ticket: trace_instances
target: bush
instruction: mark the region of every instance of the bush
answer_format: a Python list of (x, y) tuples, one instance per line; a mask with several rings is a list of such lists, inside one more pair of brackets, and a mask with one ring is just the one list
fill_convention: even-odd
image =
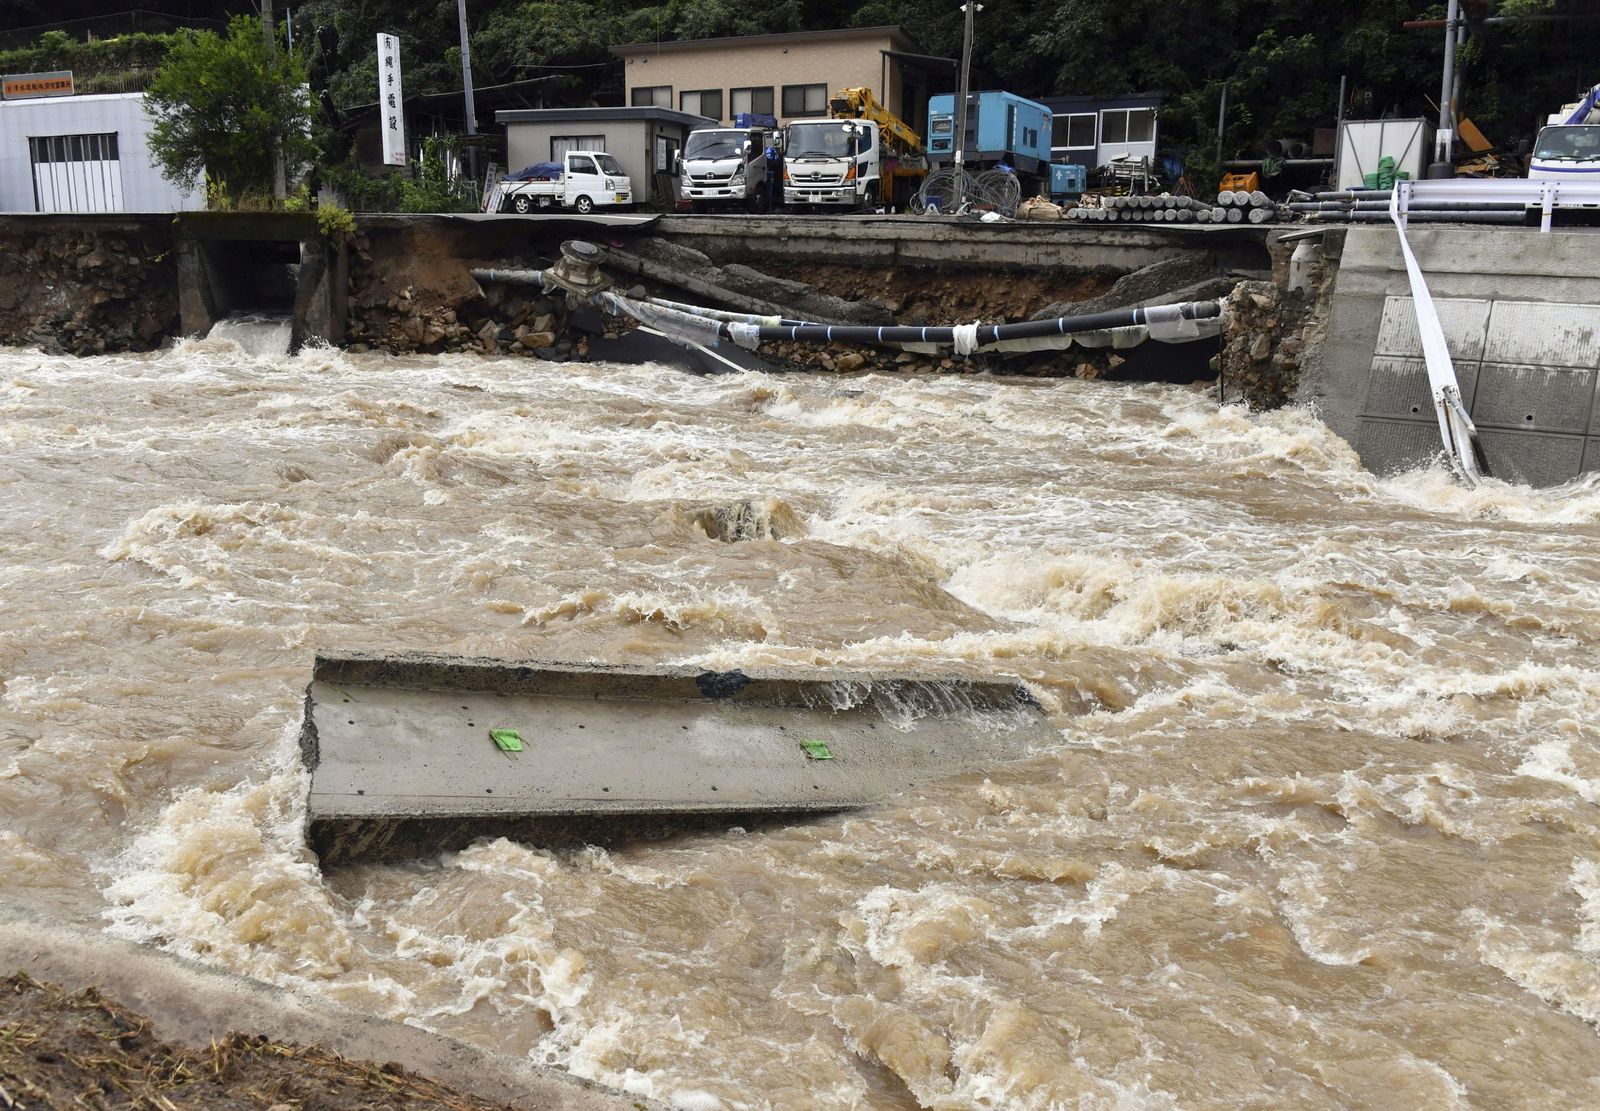
[(176, 184), (187, 185), (203, 172), (235, 199), (254, 193), (270, 193), (274, 183), (274, 153), (279, 152), (288, 168), (313, 162), (317, 152), (309, 136), (313, 107), (303, 65), (286, 50), (268, 51), (259, 19), (239, 15), (230, 21), (226, 39), (208, 31), (181, 31), (172, 36), (172, 44), (147, 93), (145, 109), (155, 122), (148, 143), (165, 176)]
[(411, 171), (394, 169), (378, 177), (369, 177), (352, 163), (325, 171), (329, 182), (343, 192), (355, 211), (421, 213), (479, 211), (479, 197), (476, 183), (464, 177), (451, 177), (449, 167), (458, 145), (452, 138), (430, 137), (424, 140), (422, 157)]

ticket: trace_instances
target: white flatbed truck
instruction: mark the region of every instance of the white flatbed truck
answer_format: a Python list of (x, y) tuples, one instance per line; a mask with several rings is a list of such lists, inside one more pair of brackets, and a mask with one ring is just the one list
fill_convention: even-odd
[(563, 156), (561, 173), (553, 180), (505, 181), (501, 183), (501, 212), (527, 213), (543, 209), (567, 208), (584, 215), (603, 207), (628, 207), (634, 204), (634, 193), (630, 180), (614, 157), (604, 151), (571, 151)]

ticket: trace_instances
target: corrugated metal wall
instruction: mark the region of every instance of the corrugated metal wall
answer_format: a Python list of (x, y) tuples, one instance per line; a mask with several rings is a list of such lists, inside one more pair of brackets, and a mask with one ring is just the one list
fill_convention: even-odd
[[(146, 143), (151, 124), (144, 111), (142, 94), (132, 93), (34, 99), (0, 102), (0, 211), (102, 211), (165, 212), (204, 208), (203, 190), (198, 180), (187, 190), (168, 183), (152, 160)], [(102, 143), (91, 152), (84, 147), (83, 136), (116, 136), (110, 147)], [(72, 156), (106, 152), (115, 147), (115, 159)], [(115, 161), (115, 170), (103, 163)]]

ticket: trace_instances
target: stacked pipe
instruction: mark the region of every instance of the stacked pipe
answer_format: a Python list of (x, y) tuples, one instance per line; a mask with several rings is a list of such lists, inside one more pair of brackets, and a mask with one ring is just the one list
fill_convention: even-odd
[(1191, 223), (1264, 223), (1278, 216), (1278, 206), (1262, 192), (1222, 191), (1216, 204), (1190, 197), (1166, 194), (1099, 198), (1099, 206), (1086, 205), (1066, 210), (1065, 219), (1086, 222)]
[[(1372, 223), (1389, 221), (1392, 190), (1372, 189), (1319, 192), (1310, 200), (1291, 199), (1290, 210), (1316, 222)], [(1414, 222), (1435, 223), (1502, 224), (1520, 225), (1527, 222), (1528, 207), (1520, 202), (1494, 202), (1463, 200), (1425, 200), (1412, 197), (1407, 206), (1407, 219)]]
[(1262, 224), (1277, 216), (1277, 205), (1261, 190), (1221, 190), (1217, 197), (1217, 206), (1223, 215), (1217, 222)]
[[(1098, 198), (1098, 206), (1085, 204), (1067, 210), (1064, 218), (1086, 222), (1189, 223), (1223, 222), (1214, 215), (1219, 210), (1205, 202), (1186, 196), (1164, 195), (1110, 196)], [(1085, 197), (1086, 202), (1093, 198)]]

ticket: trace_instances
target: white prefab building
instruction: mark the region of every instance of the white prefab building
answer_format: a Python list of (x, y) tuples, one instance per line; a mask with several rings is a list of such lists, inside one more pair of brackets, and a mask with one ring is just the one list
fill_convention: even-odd
[(146, 139), (153, 124), (145, 113), (142, 93), (118, 93), (0, 101), (0, 212), (164, 212), (205, 208), (203, 189), (200, 179), (184, 190), (164, 178), (149, 151)]

